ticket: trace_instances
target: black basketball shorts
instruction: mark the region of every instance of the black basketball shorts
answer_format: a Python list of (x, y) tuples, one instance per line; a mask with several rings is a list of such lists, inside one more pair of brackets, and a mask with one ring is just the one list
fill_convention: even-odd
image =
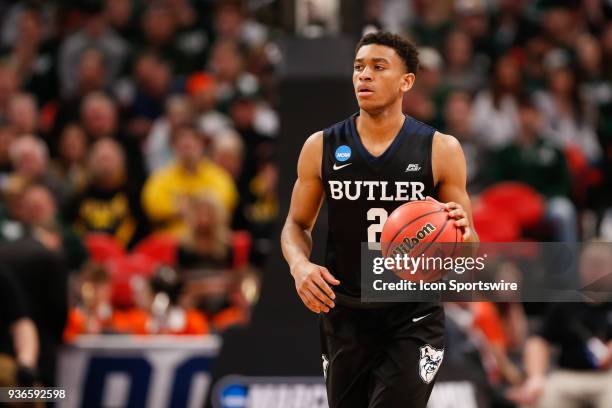
[(338, 304), (326, 314), (322, 313), (320, 319), (323, 371), (325, 376), (328, 399), (330, 408), (425, 408), (444, 356), (444, 311), (439, 303), (399, 303), (391, 306), (366, 309), (343, 306)]

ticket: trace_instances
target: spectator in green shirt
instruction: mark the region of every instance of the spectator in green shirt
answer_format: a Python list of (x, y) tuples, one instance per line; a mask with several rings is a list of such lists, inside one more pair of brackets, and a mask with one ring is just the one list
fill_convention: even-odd
[(560, 148), (543, 138), (541, 133), (542, 125), (541, 114), (529, 98), (523, 98), (519, 101), (518, 114), (520, 134), (511, 143), (495, 153), (492, 162), (492, 176), (495, 181), (506, 181), (510, 180), (522, 182), (534, 188), (546, 198), (546, 219), (553, 227), (555, 239), (564, 242), (575, 242), (577, 238), (576, 213), (574, 205), (570, 200), (571, 188), (570, 172), (563, 152)]

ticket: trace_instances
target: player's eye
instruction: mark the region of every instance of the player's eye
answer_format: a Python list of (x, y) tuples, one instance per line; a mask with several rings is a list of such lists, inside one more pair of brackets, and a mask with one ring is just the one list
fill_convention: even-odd
[(377, 70), (383, 70), (385, 67), (381, 65), (376, 65), (375, 68)]
[(355, 65), (354, 68), (354, 70), (358, 71), (362, 69), (362, 65)]

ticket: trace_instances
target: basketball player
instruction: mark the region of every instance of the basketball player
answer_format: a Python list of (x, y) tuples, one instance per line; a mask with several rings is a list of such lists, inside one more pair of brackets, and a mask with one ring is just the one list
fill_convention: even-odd
[[(360, 111), (343, 121), (310, 136), (303, 146), (298, 163), (298, 177), (294, 187), (289, 213), (282, 234), (282, 249), (295, 281), (297, 292), (308, 309), (320, 315), (323, 362), (329, 403), (331, 408), (425, 408), (443, 357), (444, 313), (439, 303), (361, 303), (360, 298), (360, 242), (376, 242), (388, 215), (398, 206), (409, 200), (437, 199), (444, 202), (449, 216), (462, 231), (464, 241), (476, 241), (477, 237), (472, 227), (470, 202), (466, 189), (466, 164), (461, 147), (456, 139), (402, 113), (402, 98), (414, 85), (418, 64), (418, 53), (414, 45), (398, 36), (387, 32), (379, 32), (364, 36), (357, 46), (352, 80)], [(328, 201), (328, 237), (325, 267), (310, 262), (311, 232), (325, 195)]]

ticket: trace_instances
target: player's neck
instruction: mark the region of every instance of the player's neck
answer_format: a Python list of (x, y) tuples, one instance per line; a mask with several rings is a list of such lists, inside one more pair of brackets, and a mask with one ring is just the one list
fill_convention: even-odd
[(370, 139), (374, 138), (383, 140), (395, 137), (403, 125), (405, 117), (401, 109), (401, 104), (399, 106), (373, 113), (369, 113), (360, 108), (360, 114), (356, 122), (358, 134), (363, 138)]

